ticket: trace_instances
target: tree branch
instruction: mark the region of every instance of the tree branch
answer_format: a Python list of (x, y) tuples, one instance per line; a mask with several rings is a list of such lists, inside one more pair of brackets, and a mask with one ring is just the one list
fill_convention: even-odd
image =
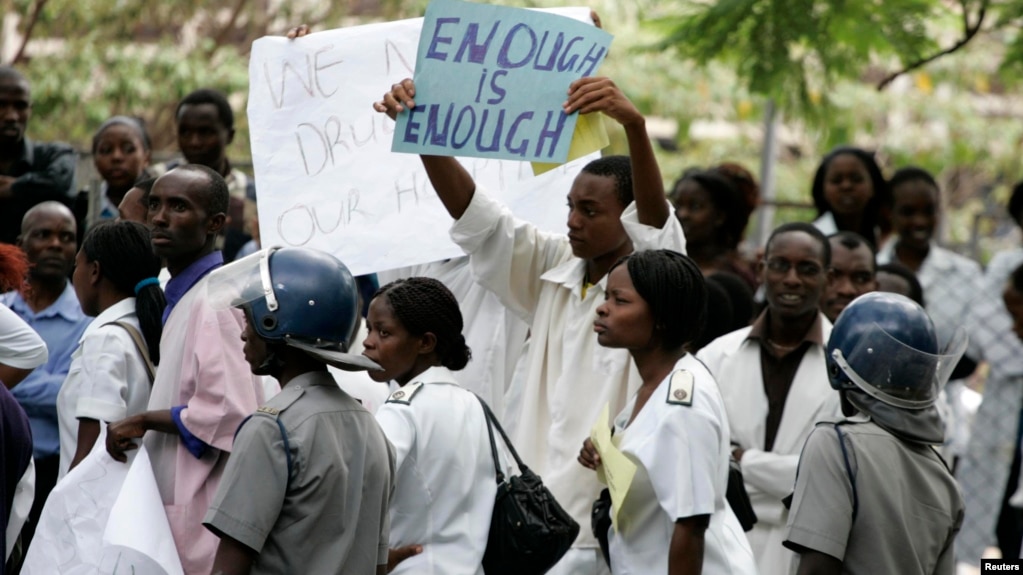
[(21, 44), (19, 48), (11, 62), (12, 65), (21, 62), (25, 57), (25, 52), (35, 26), (37, 24), (47, 0), (35, 0), (32, 12), (24, 33)]
[(976, 21), (972, 25), (969, 21), (969, 15), (965, 0), (960, 0), (963, 11), (964, 36), (953, 45), (930, 56), (916, 61), (893, 73), (881, 80), (877, 88), (879, 92), (900, 76), (922, 67), (940, 58), (958, 51), (970, 42), (979, 32), (986, 15), (987, 1), (982, 3), (978, 12)]
[(237, 46), (239, 52), (242, 57), (247, 58), (250, 56), (252, 44), (257, 39), (270, 34), (270, 18), (266, 11), (260, 11), (261, 16), (253, 18), (249, 21), (243, 41)]
[(233, 30), (242, 11), (248, 2), (248, 0), (237, 0), (237, 1), (228, 20), (225, 24), (214, 37), (214, 43), (206, 57), (212, 57), (216, 51), (226, 43), (230, 34)]

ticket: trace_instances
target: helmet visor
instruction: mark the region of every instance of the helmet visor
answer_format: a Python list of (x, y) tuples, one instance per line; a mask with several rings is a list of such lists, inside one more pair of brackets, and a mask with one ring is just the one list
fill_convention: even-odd
[(207, 284), (209, 304), (215, 309), (221, 310), (233, 307), (240, 307), (259, 299), (265, 299), (269, 310), (276, 311), (277, 305), (269, 269), (269, 259), (276, 248), (268, 248), (254, 253), (219, 268), (210, 273)]
[(379, 364), (362, 355), (348, 353), (339, 349), (332, 349), (328, 347), (318, 347), (310, 343), (285, 336), (285, 341), (288, 345), (303, 351), (315, 358), (344, 371), (382, 371), (383, 369)]
[(872, 330), (861, 338), (858, 344), (846, 355), (839, 349), (832, 350), (832, 357), (845, 374), (860, 389), (879, 400), (896, 407), (910, 409), (922, 409), (933, 404), (965, 350), (968, 341), (965, 330), (958, 328), (936, 354), (919, 350), (905, 344), (892, 337), (879, 325), (875, 323)]

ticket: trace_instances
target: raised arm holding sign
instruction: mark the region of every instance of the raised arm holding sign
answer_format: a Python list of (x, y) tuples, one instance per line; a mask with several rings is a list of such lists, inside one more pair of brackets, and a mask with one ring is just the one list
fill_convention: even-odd
[[(609, 78), (578, 79), (569, 86), (568, 97), (563, 106), (564, 114), (601, 112), (620, 123), (624, 127), (630, 148), (632, 191), (639, 222), (654, 227), (662, 227), (671, 213), (665, 201), (662, 179), (645, 126), (645, 120), (632, 103)], [(467, 170), (452, 157), (423, 155), (422, 160), (431, 182), (451, 216), (458, 220), (468, 207), (475, 190), (475, 184)], [(401, 112), (415, 110), (416, 89), (413, 80), (405, 79), (386, 93), (381, 101), (374, 104), (376, 110), (396, 119)], [(620, 250), (587, 257), (578, 252), (576, 256), (587, 258), (587, 273), (591, 282), (600, 280), (609, 268), (619, 257), (632, 251), (631, 243), (625, 250), (627, 241), (619, 243)], [(572, 228), (572, 194), (569, 198), (570, 208), (569, 227)], [(578, 177), (572, 191), (581, 185)]]

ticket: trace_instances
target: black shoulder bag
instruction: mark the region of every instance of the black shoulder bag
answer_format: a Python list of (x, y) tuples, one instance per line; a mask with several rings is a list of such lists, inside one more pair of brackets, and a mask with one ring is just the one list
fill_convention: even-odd
[[(485, 402), (478, 398), (486, 416), (490, 443), (498, 485), (487, 545), (483, 560), (483, 567), (486, 575), (541, 575), (555, 565), (569, 549), (579, 533), (579, 526), (558, 503), (539, 477), (524, 464), (499, 422)], [(520, 475), (506, 478), (501, 468), (493, 427), (497, 429), (520, 470)]]

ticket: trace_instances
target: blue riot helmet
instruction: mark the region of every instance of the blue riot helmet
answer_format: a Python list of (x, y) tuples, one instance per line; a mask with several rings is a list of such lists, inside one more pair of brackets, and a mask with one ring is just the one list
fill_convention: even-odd
[(270, 248), (256, 252), (212, 272), (207, 284), (209, 301), (217, 309), (236, 307), (244, 310), (255, 332), (267, 342), (285, 344), (302, 350), (318, 359), (345, 370), (379, 369), (378, 365), (361, 355), (348, 353), (359, 323), (359, 294), (355, 279), (345, 265), (332, 255), (310, 248)]
[(932, 406), (966, 348), (967, 339), (961, 327), (945, 344), (940, 341), (932, 321), (923, 308), (908, 298), (894, 293), (871, 292), (858, 297), (844, 309), (836, 320), (827, 345), (826, 357), (830, 384), (837, 390), (858, 389), (891, 406), (906, 409), (923, 409)]

